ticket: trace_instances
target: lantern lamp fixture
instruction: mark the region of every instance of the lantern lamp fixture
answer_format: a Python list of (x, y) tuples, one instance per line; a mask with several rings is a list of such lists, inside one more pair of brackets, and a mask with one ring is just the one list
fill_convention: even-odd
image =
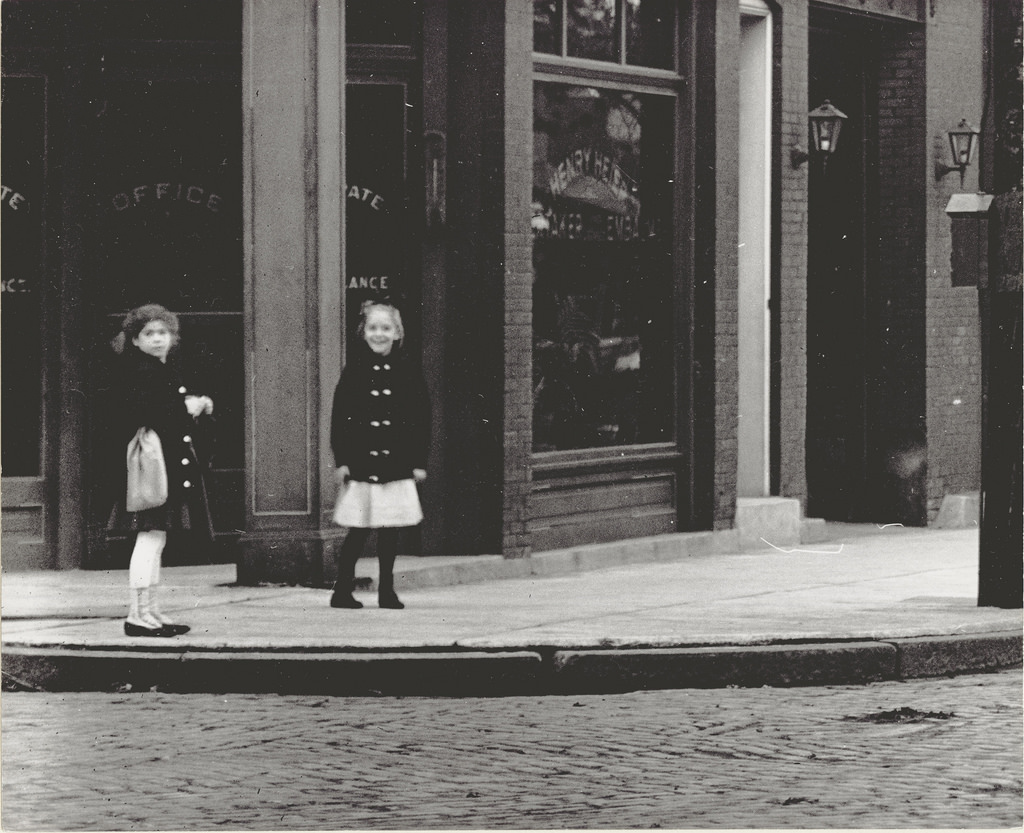
[[(848, 117), (832, 104), (827, 98), (821, 105), (809, 112), (808, 117), (814, 153), (822, 158), (824, 165), (830, 155), (835, 152), (843, 122)], [(808, 160), (809, 154), (801, 146), (796, 146), (790, 151), (791, 161), (794, 168), (798, 167)]]
[(972, 163), (976, 150), (980, 131), (974, 127), (965, 119), (961, 119), (957, 126), (947, 132), (952, 164), (936, 158), (935, 167), (936, 181), (952, 171), (959, 171), (962, 189), (966, 168)]

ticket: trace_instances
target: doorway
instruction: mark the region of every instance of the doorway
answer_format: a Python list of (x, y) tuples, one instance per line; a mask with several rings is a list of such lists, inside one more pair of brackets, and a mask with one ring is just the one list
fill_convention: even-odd
[[(4, 229), (3, 364), (4, 569), (125, 566), (124, 542), (106, 540), (105, 525), (113, 501), (109, 485), (118, 454), (105, 438), (112, 353), (109, 343), (127, 309), (143, 302), (161, 302), (181, 315), (185, 372), (217, 400), (217, 446), (210, 483), (218, 544), (231, 544), (242, 526), (242, 413), (241, 92), (241, 0), (179, 0), (173, 4), (141, 0), (8, 0), (2, 4), (4, 43), (3, 115)], [(167, 548), (168, 565), (231, 558), (230, 547), (206, 551), (174, 544)]]
[[(395, 305), (401, 313), (405, 335), (402, 347), (414, 365), (423, 366), (422, 265), (424, 202), (422, 148), (422, 8), (419, 0), (382, 0), (370, 4), (364, 0), (346, 0), (345, 175), (345, 271), (343, 277), (345, 360), (359, 345), (358, 327), (364, 302), (383, 301)], [(421, 526), (402, 533), (399, 552), (413, 555), (422, 553)], [(434, 485), (432, 477), (421, 488), (421, 501), (428, 502)]]
[(126, 565), (131, 541), (107, 536), (105, 528), (115, 496), (111, 492), (112, 466), (120, 453), (105, 430), (111, 399), (114, 354), (110, 344), (126, 311), (143, 303), (159, 303), (178, 314), (182, 336), (174, 357), (190, 387), (214, 398), (215, 411), (208, 490), (216, 535), (214, 547), (203, 547), (187, 536), (171, 536), (163, 559), (166, 566), (234, 561), (234, 546), (244, 525), (244, 424), (242, 203), (241, 5), (234, 1), (171, 9), (153, 4), (129, 26), (104, 23), (104, 16), (85, 16), (93, 24), (79, 50), (82, 83), (70, 104), (81, 142), (76, 171), (85, 199), (81, 260), (84, 279), (82, 321), (89, 383), (86, 400), (86, 497), (87, 547), (83, 567), (108, 568)]
[(847, 116), (832, 156), (815, 155), (809, 162), (808, 235), (807, 452), (808, 514), (832, 520), (852, 521), (863, 518), (866, 481), (866, 434), (867, 358), (866, 329), (869, 253), (871, 242), (864, 224), (874, 208), (868, 172), (877, 161), (871, 159), (868, 129), (877, 112), (877, 83), (873, 77), (877, 50), (868, 32), (860, 32), (848, 18), (845, 26), (812, 25), (809, 40), (809, 110), (827, 99)]
[(828, 100), (847, 116), (833, 154), (813, 156), (809, 163), (807, 312), (807, 457), (808, 513), (828, 520), (926, 523), (925, 338), (925, 154), (924, 33), (917, 26), (814, 9), (809, 36), (809, 110)]

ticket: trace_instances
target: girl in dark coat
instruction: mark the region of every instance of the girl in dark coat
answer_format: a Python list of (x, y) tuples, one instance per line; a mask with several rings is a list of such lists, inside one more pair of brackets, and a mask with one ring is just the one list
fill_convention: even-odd
[[(152, 304), (133, 309), (124, 320), (121, 334), (112, 342), (116, 352), (121, 353), (119, 400), (116, 431), (118, 435), (116, 471), (121, 473), (118, 496), (108, 524), (108, 531), (137, 534), (129, 568), (130, 609), (123, 628), (128, 636), (168, 637), (187, 632), (189, 626), (174, 624), (160, 611), (156, 597), (162, 554), (169, 531), (189, 530), (210, 541), (213, 536), (204, 478), (205, 463), (194, 450), (199, 419), (212, 413), (213, 403), (209, 397), (192, 395), (182, 381), (173, 362), (168, 363), (168, 356), (178, 341), (179, 325), (177, 317), (163, 306)], [(168, 476), (168, 501), (161, 507), (134, 512), (125, 510), (126, 486), (126, 447), (140, 427), (153, 430), (159, 436)]]
[(333, 608), (360, 608), (364, 606), (352, 596), (355, 565), (363, 551), (371, 529), (377, 529), (379, 570), (378, 601), (381, 608), (400, 609), (404, 607), (394, 591), (393, 568), (397, 553), (399, 528), (418, 525), (423, 518), (416, 485), (425, 479), (430, 430), (430, 407), (425, 383), (400, 347), (404, 332), (399, 311), (390, 304), (372, 302), (364, 305), (358, 332), (363, 340), (345, 367), (334, 395), (331, 428), (331, 442), (337, 468), (339, 495), (334, 517), (336, 523), (349, 529), (339, 555), (339, 576), (330, 600)]

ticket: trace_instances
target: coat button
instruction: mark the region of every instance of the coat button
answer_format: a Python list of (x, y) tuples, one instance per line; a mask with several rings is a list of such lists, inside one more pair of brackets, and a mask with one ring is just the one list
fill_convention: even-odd
[(190, 460), (187, 458), (182, 458), (181, 463), (182, 466), (186, 466), (190, 464)]
[(187, 392), (187, 388), (185, 386), (181, 386), (180, 388), (179, 386), (178, 393), (180, 394), (184, 394)]
[(188, 443), (192, 442), (192, 439), (190, 435), (185, 435), (181, 438), (183, 442)]
[(189, 480), (185, 480), (182, 484), (184, 488), (191, 488), (192, 484)]

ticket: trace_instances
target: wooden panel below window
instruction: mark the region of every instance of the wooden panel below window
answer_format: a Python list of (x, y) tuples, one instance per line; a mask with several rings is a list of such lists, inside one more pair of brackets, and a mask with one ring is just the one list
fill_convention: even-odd
[(545, 482), (536, 488), (532, 498), (530, 527), (533, 550), (538, 551), (667, 533), (677, 532), (675, 498), (676, 490), (675, 477), (671, 472), (645, 475), (626, 474), (614, 480), (586, 478), (585, 483), (579, 478)]
[(43, 524), (43, 505), (27, 505), (25, 506), (5, 506), (3, 510), (3, 534), (5, 542), (9, 535), (24, 538), (42, 539), (44, 535)]
[(4, 534), (1, 546), (3, 552), (1, 564), (3, 572), (9, 572), (31, 570), (53, 569), (52, 555), (45, 541), (39, 539), (10, 536)]

